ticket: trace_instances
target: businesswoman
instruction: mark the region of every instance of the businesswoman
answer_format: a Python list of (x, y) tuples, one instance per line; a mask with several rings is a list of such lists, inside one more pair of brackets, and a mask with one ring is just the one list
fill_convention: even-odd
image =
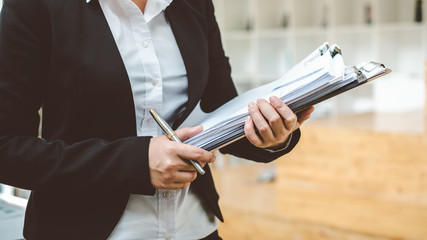
[[(147, 111), (155, 107), (175, 129), (183, 122), (199, 102), (203, 111), (210, 112), (237, 95), (230, 76), (231, 68), (223, 50), (211, 0), (5, 0), (0, 19), (0, 182), (18, 187), (32, 190), (25, 217), (24, 235), (26, 239), (220, 239), (216, 231), (219, 220), (223, 220), (218, 204), (218, 198), (208, 164), (216, 160), (212, 154), (196, 147), (169, 141), (162, 133)], [(250, 117), (245, 124), (246, 138), (225, 147), (220, 151), (260, 162), (269, 162), (289, 152), (298, 142), (300, 135), (299, 127), (310, 115), (312, 108), (296, 116), (280, 99), (272, 98), (269, 102), (262, 100), (249, 104)], [(178, 136), (183, 140), (201, 131), (201, 127), (177, 129)], [(196, 160), (204, 167), (206, 174), (200, 175), (182, 159)], [(40, 107), (43, 109), (40, 139), (38, 135)]]

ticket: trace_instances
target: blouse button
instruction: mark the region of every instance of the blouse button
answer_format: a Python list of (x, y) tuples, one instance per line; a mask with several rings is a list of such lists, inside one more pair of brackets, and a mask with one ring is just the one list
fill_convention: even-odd
[(146, 48), (149, 46), (149, 42), (147, 41), (143, 41), (142, 45), (145, 49)]
[(153, 86), (157, 86), (159, 82), (160, 81), (156, 79), (152, 79), (151, 82)]
[(163, 192), (163, 194), (162, 194), (164, 198), (169, 198), (170, 196), (170, 192), (166, 191), (167, 192)]

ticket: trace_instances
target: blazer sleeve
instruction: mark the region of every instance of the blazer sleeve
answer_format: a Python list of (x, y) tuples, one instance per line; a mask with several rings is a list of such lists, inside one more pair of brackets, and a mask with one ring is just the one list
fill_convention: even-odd
[(91, 139), (71, 144), (61, 140), (49, 141), (38, 138), (39, 117), (38, 111), (43, 101), (43, 88), (44, 80), (49, 72), (49, 57), (50, 51), (49, 40), (50, 30), (49, 26), (48, 13), (39, 0), (5, 0), (0, 16), (0, 182), (26, 189), (41, 191), (57, 191), (106, 190), (117, 190), (140, 194), (153, 195), (155, 191), (151, 184), (148, 165), (148, 153), (149, 137), (129, 137), (109, 141), (101, 139)]
[[(225, 56), (222, 44), (220, 31), (214, 15), (214, 8), (212, 0), (207, 1), (207, 14), (206, 12), (208, 27), (209, 63), (209, 81), (201, 102), (201, 107), (203, 111), (208, 112), (212, 111), (233, 98), (238, 95), (231, 77), (231, 68), (229, 62), (229, 58)], [(294, 132), (290, 143), (287, 148), (282, 151), (273, 153), (254, 146), (245, 138), (237, 141), (219, 150), (225, 154), (230, 154), (247, 159), (262, 162), (269, 162), (276, 159), (289, 152), (296, 146), (300, 138), (300, 131), (299, 129)]]

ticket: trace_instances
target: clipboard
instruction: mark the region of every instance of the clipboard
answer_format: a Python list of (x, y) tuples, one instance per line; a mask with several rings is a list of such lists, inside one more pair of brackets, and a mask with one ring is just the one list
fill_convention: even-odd
[(348, 91), (355, 88), (365, 84), (374, 80), (382, 77), (392, 72), (392, 70), (387, 68), (385, 68), (385, 72), (368, 79), (366, 77), (366, 80), (362, 81), (359, 80), (338, 89), (324, 96), (320, 97), (313, 101), (307, 103), (302, 106), (292, 109), (295, 113), (299, 113), (299, 112), (303, 111), (311, 106), (315, 105), (329, 99)]
[(344, 65), (341, 49), (336, 45), (329, 45), (329, 43), (324, 43), (286, 73), (281, 78), (251, 90), (231, 100), (213, 112), (205, 115), (200, 119), (191, 119), (182, 125), (187, 126), (203, 125), (204, 130), (200, 133), (184, 141), (184, 143), (200, 147), (208, 151), (212, 151), (225, 146), (244, 137), (244, 123), (247, 116), (249, 115), (247, 111), (247, 105), (251, 102), (261, 98), (267, 99), (272, 96), (276, 96), (280, 98), (296, 113), (300, 112), (307, 108), (363, 85), (367, 83), (391, 73), (390, 69), (386, 68), (383, 64), (374, 62), (366, 62), (362, 63), (357, 66), (348, 66)]

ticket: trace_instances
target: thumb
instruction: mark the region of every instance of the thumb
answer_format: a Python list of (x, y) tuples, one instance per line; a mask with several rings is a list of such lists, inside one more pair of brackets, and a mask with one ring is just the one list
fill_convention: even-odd
[(192, 127), (187, 127), (176, 130), (175, 132), (178, 137), (181, 141), (183, 141), (199, 133), (203, 130), (203, 126), (199, 125), (200, 126)]

